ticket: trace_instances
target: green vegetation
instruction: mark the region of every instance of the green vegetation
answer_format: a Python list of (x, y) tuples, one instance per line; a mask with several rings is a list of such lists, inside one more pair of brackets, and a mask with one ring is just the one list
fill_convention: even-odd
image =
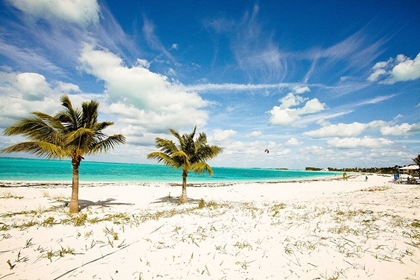
[(155, 159), (159, 162), (163, 162), (166, 166), (178, 169), (182, 169), (182, 194), (179, 201), (181, 203), (186, 203), (188, 199), (186, 190), (187, 184), (187, 177), (189, 172), (192, 171), (195, 173), (201, 173), (208, 172), (211, 176), (213, 172), (212, 168), (205, 162), (215, 157), (224, 150), (218, 146), (211, 146), (207, 144), (207, 137), (205, 133), (200, 133), (197, 139), (193, 140), (196, 133), (196, 126), (192, 133), (180, 135), (177, 131), (170, 129), (171, 134), (177, 138), (179, 144), (177, 145), (171, 140), (159, 138), (155, 138), (156, 146), (161, 151), (148, 154), (147, 159)]
[(23, 118), (4, 130), (4, 135), (8, 136), (21, 135), (25, 136), (29, 141), (18, 143), (5, 148), (0, 152), (4, 153), (25, 152), (34, 154), (41, 157), (62, 159), (63, 158), (71, 158), (73, 170), (72, 189), (71, 201), (69, 207), (71, 213), (79, 212), (78, 192), (79, 188), (79, 167), (84, 155), (89, 154), (97, 154), (105, 152), (114, 147), (115, 145), (125, 143), (125, 136), (118, 134), (109, 137), (103, 133), (104, 129), (113, 124), (113, 122), (97, 122), (99, 102), (93, 100), (82, 103), (82, 109), (74, 109), (70, 100), (67, 95), (61, 96), (61, 102), (65, 109), (53, 116), (40, 112), (32, 112), (33, 117)]
[(23, 199), (23, 196), (18, 196), (13, 194), (9, 192), (8, 193), (4, 193), (1, 197), (0, 195), (0, 199)]
[(328, 167), (329, 172), (330, 171), (347, 172), (358, 172), (367, 173), (386, 174), (395, 174), (399, 172), (399, 168), (401, 168), (401, 166), (395, 166), (393, 167), (380, 167), (360, 168), (356, 168), (358, 167), (352, 168), (336, 168)]

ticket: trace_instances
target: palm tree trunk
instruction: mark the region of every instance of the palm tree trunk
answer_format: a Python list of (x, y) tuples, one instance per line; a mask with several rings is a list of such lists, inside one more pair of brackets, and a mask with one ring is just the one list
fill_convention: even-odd
[(187, 184), (186, 185), (187, 180), (188, 172), (189, 171), (183, 170), (183, 174), (182, 175), (183, 179), (182, 186), (182, 194), (179, 200), (180, 204), (185, 203), (188, 201), (187, 196), (187, 188), (186, 190)]
[(79, 211), (79, 201), (78, 197), (79, 189), (79, 168), (81, 160), (82, 159), (74, 158), (72, 160), (73, 173), (72, 180), (72, 191), (70, 203), (69, 208), (69, 212), (72, 213), (78, 213)]

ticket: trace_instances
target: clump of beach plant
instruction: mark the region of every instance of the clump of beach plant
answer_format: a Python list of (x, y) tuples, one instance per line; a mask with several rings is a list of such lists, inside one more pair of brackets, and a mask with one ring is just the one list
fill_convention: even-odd
[(41, 223), (42, 226), (51, 226), (55, 224), (55, 220), (54, 217), (50, 216)]
[(210, 201), (206, 202), (204, 199), (200, 199), (198, 205), (196, 209), (201, 209), (205, 208), (214, 209), (221, 208), (227, 206), (227, 205), (222, 203), (218, 203), (214, 201)]
[(11, 193), (12, 192), (8, 192), (3, 194), (0, 196), (0, 199), (21, 199), (25, 198), (23, 196), (19, 196)]
[(68, 254), (74, 255), (75, 254), (75, 250), (74, 249), (69, 247), (65, 248), (61, 246), (60, 250), (54, 251), (51, 249), (47, 251), (45, 251), (42, 249), (39, 250), (44, 253), (41, 256), (41, 257), (46, 258), (52, 262), (53, 257), (63, 257)]
[(360, 191), (368, 192), (372, 192), (385, 191), (390, 189), (390, 187), (388, 186), (375, 186), (377, 187), (366, 188), (368, 189), (363, 189)]
[(81, 213), (83, 214), (74, 214), (72, 218), (73, 224), (75, 226), (81, 226), (85, 225), (86, 221), (87, 221), (88, 215), (85, 213)]

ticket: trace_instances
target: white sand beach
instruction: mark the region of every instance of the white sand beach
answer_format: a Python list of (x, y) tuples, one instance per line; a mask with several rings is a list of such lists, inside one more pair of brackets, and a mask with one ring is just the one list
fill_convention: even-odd
[(79, 196), (82, 208), (79, 214), (69, 215), (67, 205), (71, 192), (69, 184), (0, 182), (0, 279), (298, 279), (420, 279), (420, 185), (393, 184), (392, 177), (369, 175), (368, 181), (361, 175), (352, 177), (348, 181), (336, 180), (323, 180), (281, 183), (230, 183), (188, 187), (189, 204), (177, 205), (177, 198), (181, 193), (181, 187), (160, 183), (135, 184), (131, 183), (101, 183), (82, 184)]

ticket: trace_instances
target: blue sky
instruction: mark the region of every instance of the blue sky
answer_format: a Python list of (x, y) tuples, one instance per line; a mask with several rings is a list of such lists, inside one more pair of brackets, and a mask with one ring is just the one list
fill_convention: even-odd
[[(127, 137), (128, 143), (105, 155), (88, 157), (89, 160), (147, 163), (146, 155), (155, 150), (154, 141), (156, 137), (169, 137), (168, 128), (173, 128), (183, 133), (192, 131), (194, 126), (207, 134), (209, 143), (223, 146), (224, 153), (211, 161), (213, 166), (303, 168), (307, 166), (326, 167), (380, 167), (410, 164), (420, 151), (420, 2), (415, 0), (389, 1), (232, 1), (137, 1), (57, 0), (0, 0), (0, 130), (5, 128), (34, 110), (53, 114), (60, 110), (59, 96), (67, 93), (75, 104), (92, 99), (100, 101), (100, 119), (116, 122), (107, 132), (111, 134), (122, 133)], [(0, 136), (0, 149), (23, 138)]]

